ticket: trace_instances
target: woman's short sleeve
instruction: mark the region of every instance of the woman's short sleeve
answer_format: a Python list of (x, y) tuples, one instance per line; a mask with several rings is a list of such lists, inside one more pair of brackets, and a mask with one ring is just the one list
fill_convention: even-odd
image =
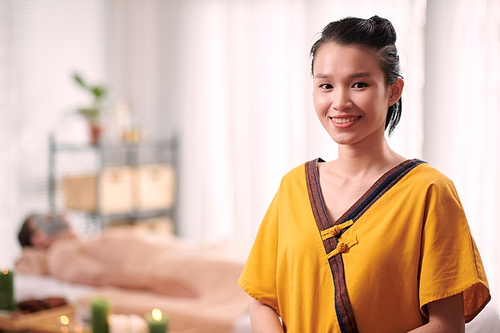
[(239, 283), (243, 290), (255, 299), (271, 307), (278, 313), (276, 282), (277, 255), (278, 247), (278, 212), (279, 190), (273, 200), (262, 222), (242, 274), (239, 279)]
[(426, 315), (426, 305), (431, 302), (455, 295), (463, 292), (465, 316), (466, 323), (471, 321), (482, 309), (490, 299), (490, 295), (486, 277), (479, 253), (470, 231), (461, 203), (451, 180), (444, 176), (430, 186), (428, 190), (425, 210), (426, 212), (422, 237), (420, 278), (419, 283), (419, 294), (421, 310)]

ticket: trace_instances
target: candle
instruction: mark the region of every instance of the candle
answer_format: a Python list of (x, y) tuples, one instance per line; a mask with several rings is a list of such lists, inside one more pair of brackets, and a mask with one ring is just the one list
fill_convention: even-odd
[(130, 326), (129, 319), (128, 315), (122, 314), (111, 314), (108, 316), (109, 332), (110, 333), (126, 333), (130, 332)]
[(109, 329), (109, 333), (148, 333), (148, 326), (145, 319), (137, 315), (133, 314), (129, 315), (123, 314), (110, 314), (108, 317)]
[(98, 296), (92, 296), (90, 301), (91, 303), (91, 324), (93, 333), (109, 333), (109, 327), (107, 319), (110, 312), (111, 307), (111, 303), (108, 299)]
[(148, 333), (148, 326), (144, 318), (134, 314), (130, 314), (132, 315), (129, 315), (130, 323), (130, 332), (133, 333)]
[(62, 315), (59, 317), (60, 325), (61, 323), (60, 330), (62, 333), (66, 333), (73, 332), (75, 331), (74, 327), (74, 323), (70, 321), (70, 318), (66, 315)]
[(14, 277), (14, 272), (10, 271), (4, 266), (2, 266), (0, 272), (0, 310), (6, 310), (11, 311), (15, 310), (14, 295), (13, 281)]
[(148, 316), (147, 321), (148, 321), (149, 333), (165, 333), (167, 332), (167, 328), (168, 320), (166, 317), (162, 316), (162, 312), (158, 309), (154, 309), (152, 312), (151, 316)]
[(61, 315), (60, 317), (60, 321), (62, 325), (67, 326), (69, 323), (69, 318), (65, 315)]

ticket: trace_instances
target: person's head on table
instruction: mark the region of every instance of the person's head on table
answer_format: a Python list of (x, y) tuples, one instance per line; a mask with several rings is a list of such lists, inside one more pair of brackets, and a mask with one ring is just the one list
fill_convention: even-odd
[(75, 234), (71, 228), (65, 216), (60, 214), (30, 214), (24, 221), (18, 234), (18, 239), (22, 247), (36, 247), (46, 249), (50, 247), (58, 239), (76, 238)]

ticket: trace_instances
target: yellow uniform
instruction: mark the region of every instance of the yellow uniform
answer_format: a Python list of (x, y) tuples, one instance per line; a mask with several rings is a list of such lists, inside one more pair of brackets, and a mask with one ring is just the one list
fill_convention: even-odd
[(363, 197), (336, 222), (329, 221), (323, 201), (316, 164), (317, 159), (294, 169), (286, 175), (265, 216), (239, 282), (242, 288), (251, 296), (274, 309), (282, 319), (286, 331), (295, 333), (348, 332), (406, 332), (423, 324), (426, 319), (426, 304), (463, 292), (466, 322), (471, 321), (490, 299), (487, 281), (478, 251), (471, 235), (463, 209), (452, 182), (438, 171), (419, 160), (408, 160), (381, 177)]

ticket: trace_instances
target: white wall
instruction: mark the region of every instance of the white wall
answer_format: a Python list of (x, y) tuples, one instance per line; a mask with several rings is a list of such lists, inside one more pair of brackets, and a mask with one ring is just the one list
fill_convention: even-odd
[(79, 118), (74, 116), (73, 110), (78, 104), (87, 102), (86, 96), (76, 88), (70, 77), (72, 71), (79, 70), (91, 81), (104, 81), (106, 77), (107, 3), (99, 0), (52, 1), (0, 0), (0, 198), (0, 263), (11, 266), (20, 249), (17, 242), (17, 232), (24, 217), (31, 211), (48, 211), (47, 183), (48, 151), (48, 133), (54, 131), (62, 138), (70, 140), (87, 140), (86, 126)]
[(179, 91), (178, 77), (180, 69), (178, 65), (178, 39), (183, 37), (178, 35), (179, 7), (179, 0), (173, 0), (166, 1), (160, 0), (138, 1), (134, 0), (111, 0), (111, 17), (112, 23), (110, 37), (110, 84), (113, 88), (115, 99), (125, 101), (137, 115), (144, 131), (145, 139), (154, 141), (165, 138), (179, 131), (180, 112), (178, 99)]
[[(178, 93), (176, 57), (178, 2), (173, 0), (127, 1), (101, 0), (69, 1), (0, 0), (0, 215), (0, 263), (11, 266), (20, 252), (16, 234), (27, 213), (48, 211), (48, 134), (54, 132), (59, 143), (88, 143), (87, 123), (73, 112), (76, 108), (89, 102), (89, 96), (75, 85), (71, 78), (72, 71), (78, 71), (88, 82), (104, 84), (108, 87), (110, 100), (125, 100), (137, 114), (147, 139), (154, 140), (169, 137), (179, 129)], [(118, 128), (114, 122), (112, 105), (107, 106), (105, 142), (115, 142), (119, 140)], [(95, 161), (72, 161), (82, 167)]]

